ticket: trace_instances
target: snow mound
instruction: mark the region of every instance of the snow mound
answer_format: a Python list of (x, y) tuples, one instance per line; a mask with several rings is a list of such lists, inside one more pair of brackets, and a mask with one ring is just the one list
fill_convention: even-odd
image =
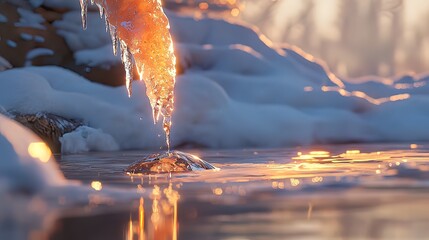
[(112, 136), (104, 133), (101, 130), (90, 128), (91, 127), (81, 126), (71, 133), (66, 134), (60, 138), (61, 146), (61, 152), (66, 153), (78, 153), (92, 151), (114, 151), (119, 150), (119, 146), (115, 141)]
[(11, 192), (32, 193), (42, 191), (45, 187), (59, 186), (65, 184), (65, 180), (62, 174), (59, 170), (49, 149), (40, 138), (34, 135), (31, 131), (26, 129), (15, 122), (0, 114), (0, 151), (2, 155), (0, 163), (0, 192), (5, 191)]

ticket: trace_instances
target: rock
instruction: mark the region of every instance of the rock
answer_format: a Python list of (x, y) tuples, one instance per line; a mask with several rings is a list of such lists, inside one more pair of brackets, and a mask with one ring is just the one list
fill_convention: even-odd
[(52, 152), (56, 153), (60, 153), (61, 149), (61, 144), (59, 138), (65, 134), (73, 131), (80, 126), (82, 126), (82, 122), (75, 120), (69, 119), (56, 115), (48, 113), (27, 114), (13, 113), (8, 114), (16, 121), (20, 123), (30, 129), (35, 133), (50, 146)]
[(147, 175), (151, 174), (168, 173), (186, 172), (202, 170), (210, 170), (208, 169), (216, 170), (217, 168), (205, 161), (194, 155), (178, 151), (171, 151), (173, 152), (158, 153), (150, 155), (146, 157), (142, 160), (134, 163), (127, 168), (125, 172), (129, 174), (140, 174)]

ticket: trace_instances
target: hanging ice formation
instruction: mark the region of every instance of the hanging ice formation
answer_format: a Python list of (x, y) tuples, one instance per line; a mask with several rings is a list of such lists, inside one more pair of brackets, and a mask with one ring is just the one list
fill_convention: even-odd
[(89, 1), (93, 5), (97, 5), (100, 12), (100, 16), (105, 18), (106, 26), (106, 31), (109, 31), (112, 39), (113, 47), (113, 53), (117, 56), (119, 44), (121, 52), (121, 58), (125, 68), (126, 74), (126, 86), (130, 97), (132, 92), (133, 68), (135, 66), (140, 76), (140, 80), (143, 79), (146, 85), (146, 93), (150, 101), (153, 113), (154, 122), (156, 123), (162, 114), (164, 131), (166, 132), (167, 144), (169, 149), (169, 139), (174, 100), (174, 88), (176, 72), (175, 66), (176, 64), (172, 39), (169, 30), (169, 21), (163, 11), (160, 0), (80, 0), (83, 29), (86, 29), (87, 19), (87, 10)]

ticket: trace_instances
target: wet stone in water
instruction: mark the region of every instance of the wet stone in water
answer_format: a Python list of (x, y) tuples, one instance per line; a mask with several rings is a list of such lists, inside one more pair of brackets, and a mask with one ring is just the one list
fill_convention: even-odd
[(173, 152), (158, 153), (149, 155), (142, 160), (134, 163), (129, 166), (125, 171), (126, 173), (131, 174), (154, 174), (163, 173), (186, 172), (202, 170), (217, 169), (217, 168), (205, 161), (191, 154), (186, 153), (178, 151), (171, 151)]

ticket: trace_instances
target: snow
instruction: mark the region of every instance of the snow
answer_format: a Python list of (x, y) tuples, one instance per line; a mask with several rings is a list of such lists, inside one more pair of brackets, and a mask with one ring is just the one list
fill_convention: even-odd
[(12, 68), (12, 66), (9, 62), (9, 61), (4, 58), (1, 55), (0, 58), (0, 72), (3, 71), (5, 71), (7, 69)]
[(37, 43), (41, 43), (45, 42), (45, 39), (41, 36), (37, 35), (35, 36), (34, 37), (34, 41), (39, 42)]
[[(361, 98), (341, 96), (337, 93), (318, 90), (307, 92), (293, 88), (300, 93), (293, 93), (287, 85), (281, 85), (267, 78), (271, 75), (262, 75), (246, 82), (230, 74), (217, 75), (212, 72), (206, 76), (201, 70), (193, 70), (178, 77), (176, 110), (173, 119), (172, 145), (195, 144), (217, 148), (246, 147), (278, 147), (292, 145), (304, 145), (316, 143), (329, 143), (363, 141), (422, 141), (429, 140), (429, 131), (424, 125), (429, 121), (428, 95), (416, 95), (405, 100), (374, 105)], [(116, 150), (115, 141), (120, 149), (156, 149), (163, 145), (163, 138), (157, 137), (162, 131), (160, 127), (153, 125), (148, 101), (145, 96), (144, 85), (139, 82), (134, 83), (135, 94), (128, 100), (125, 87), (112, 88), (90, 82), (72, 72), (56, 67), (28, 67), (21, 69), (15, 69), (0, 73), (0, 103), (5, 109), (29, 113), (45, 111), (71, 118), (82, 119), (85, 124), (101, 131), (94, 133), (98, 139), (105, 139), (104, 147), (91, 145), (91, 138), (85, 138), (82, 128), (62, 138), (63, 153), (87, 150)], [(265, 100), (257, 102), (251, 98), (247, 98), (247, 94), (263, 94)], [(293, 95), (306, 99), (305, 104), (289, 97), (281, 99), (283, 95)], [(241, 90), (241, 95), (236, 91), (236, 100), (228, 93), (235, 88)], [(221, 75), (228, 84), (219, 84), (216, 80)]]
[(107, 69), (116, 64), (120, 61), (120, 57), (112, 55), (111, 50), (112, 52), (112, 46), (108, 44), (104, 46), (99, 48), (93, 49), (87, 49), (74, 52), (74, 56), (76, 64), (81, 65), (85, 65), (93, 67), (97, 66), (102, 67)]
[(6, 16), (2, 14), (0, 14), (0, 23), (4, 23), (8, 22), (8, 20)]
[(54, 54), (53, 50), (45, 48), (35, 48), (28, 52), (26, 56), (26, 60), (31, 60), (37, 57), (42, 56), (49, 56), (54, 55)]
[(17, 11), (20, 16), (20, 18), (19, 22), (15, 23), (16, 28), (17, 27), (26, 27), (44, 30), (47, 28), (42, 24), (46, 21), (45, 20), (40, 14), (35, 13), (32, 11), (22, 8), (17, 8)]
[(92, 151), (116, 151), (120, 149), (118, 145), (113, 138), (113, 137), (107, 134), (103, 133), (103, 131), (99, 129), (95, 129), (88, 127), (84, 126), (77, 128), (74, 132), (65, 134), (64, 136), (60, 138), (61, 146), (61, 152), (66, 153), (72, 153), (72, 154), (85, 152)]
[(88, 12), (88, 31), (83, 31), (81, 21), (80, 11), (71, 11), (64, 14), (62, 19), (54, 22), (53, 25), (58, 29), (57, 31), (59, 35), (64, 37), (68, 45), (72, 51), (76, 51), (86, 49), (93, 49), (101, 47), (111, 43), (109, 35), (105, 32), (105, 28), (104, 23), (100, 18), (98, 12)]
[(34, 37), (30, 34), (25, 33), (21, 33), (20, 35), (21, 39), (28, 41), (32, 40), (33, 38)]
[(44, 0), (29, 0), (30, 4), (34, 7), (38, 7), (43, 4)]
[(6, 40), (6, 44), (10, 47), (12, 48), (16, 48), (17, 47), (17, 43), (14, 41), (10, 40)]

